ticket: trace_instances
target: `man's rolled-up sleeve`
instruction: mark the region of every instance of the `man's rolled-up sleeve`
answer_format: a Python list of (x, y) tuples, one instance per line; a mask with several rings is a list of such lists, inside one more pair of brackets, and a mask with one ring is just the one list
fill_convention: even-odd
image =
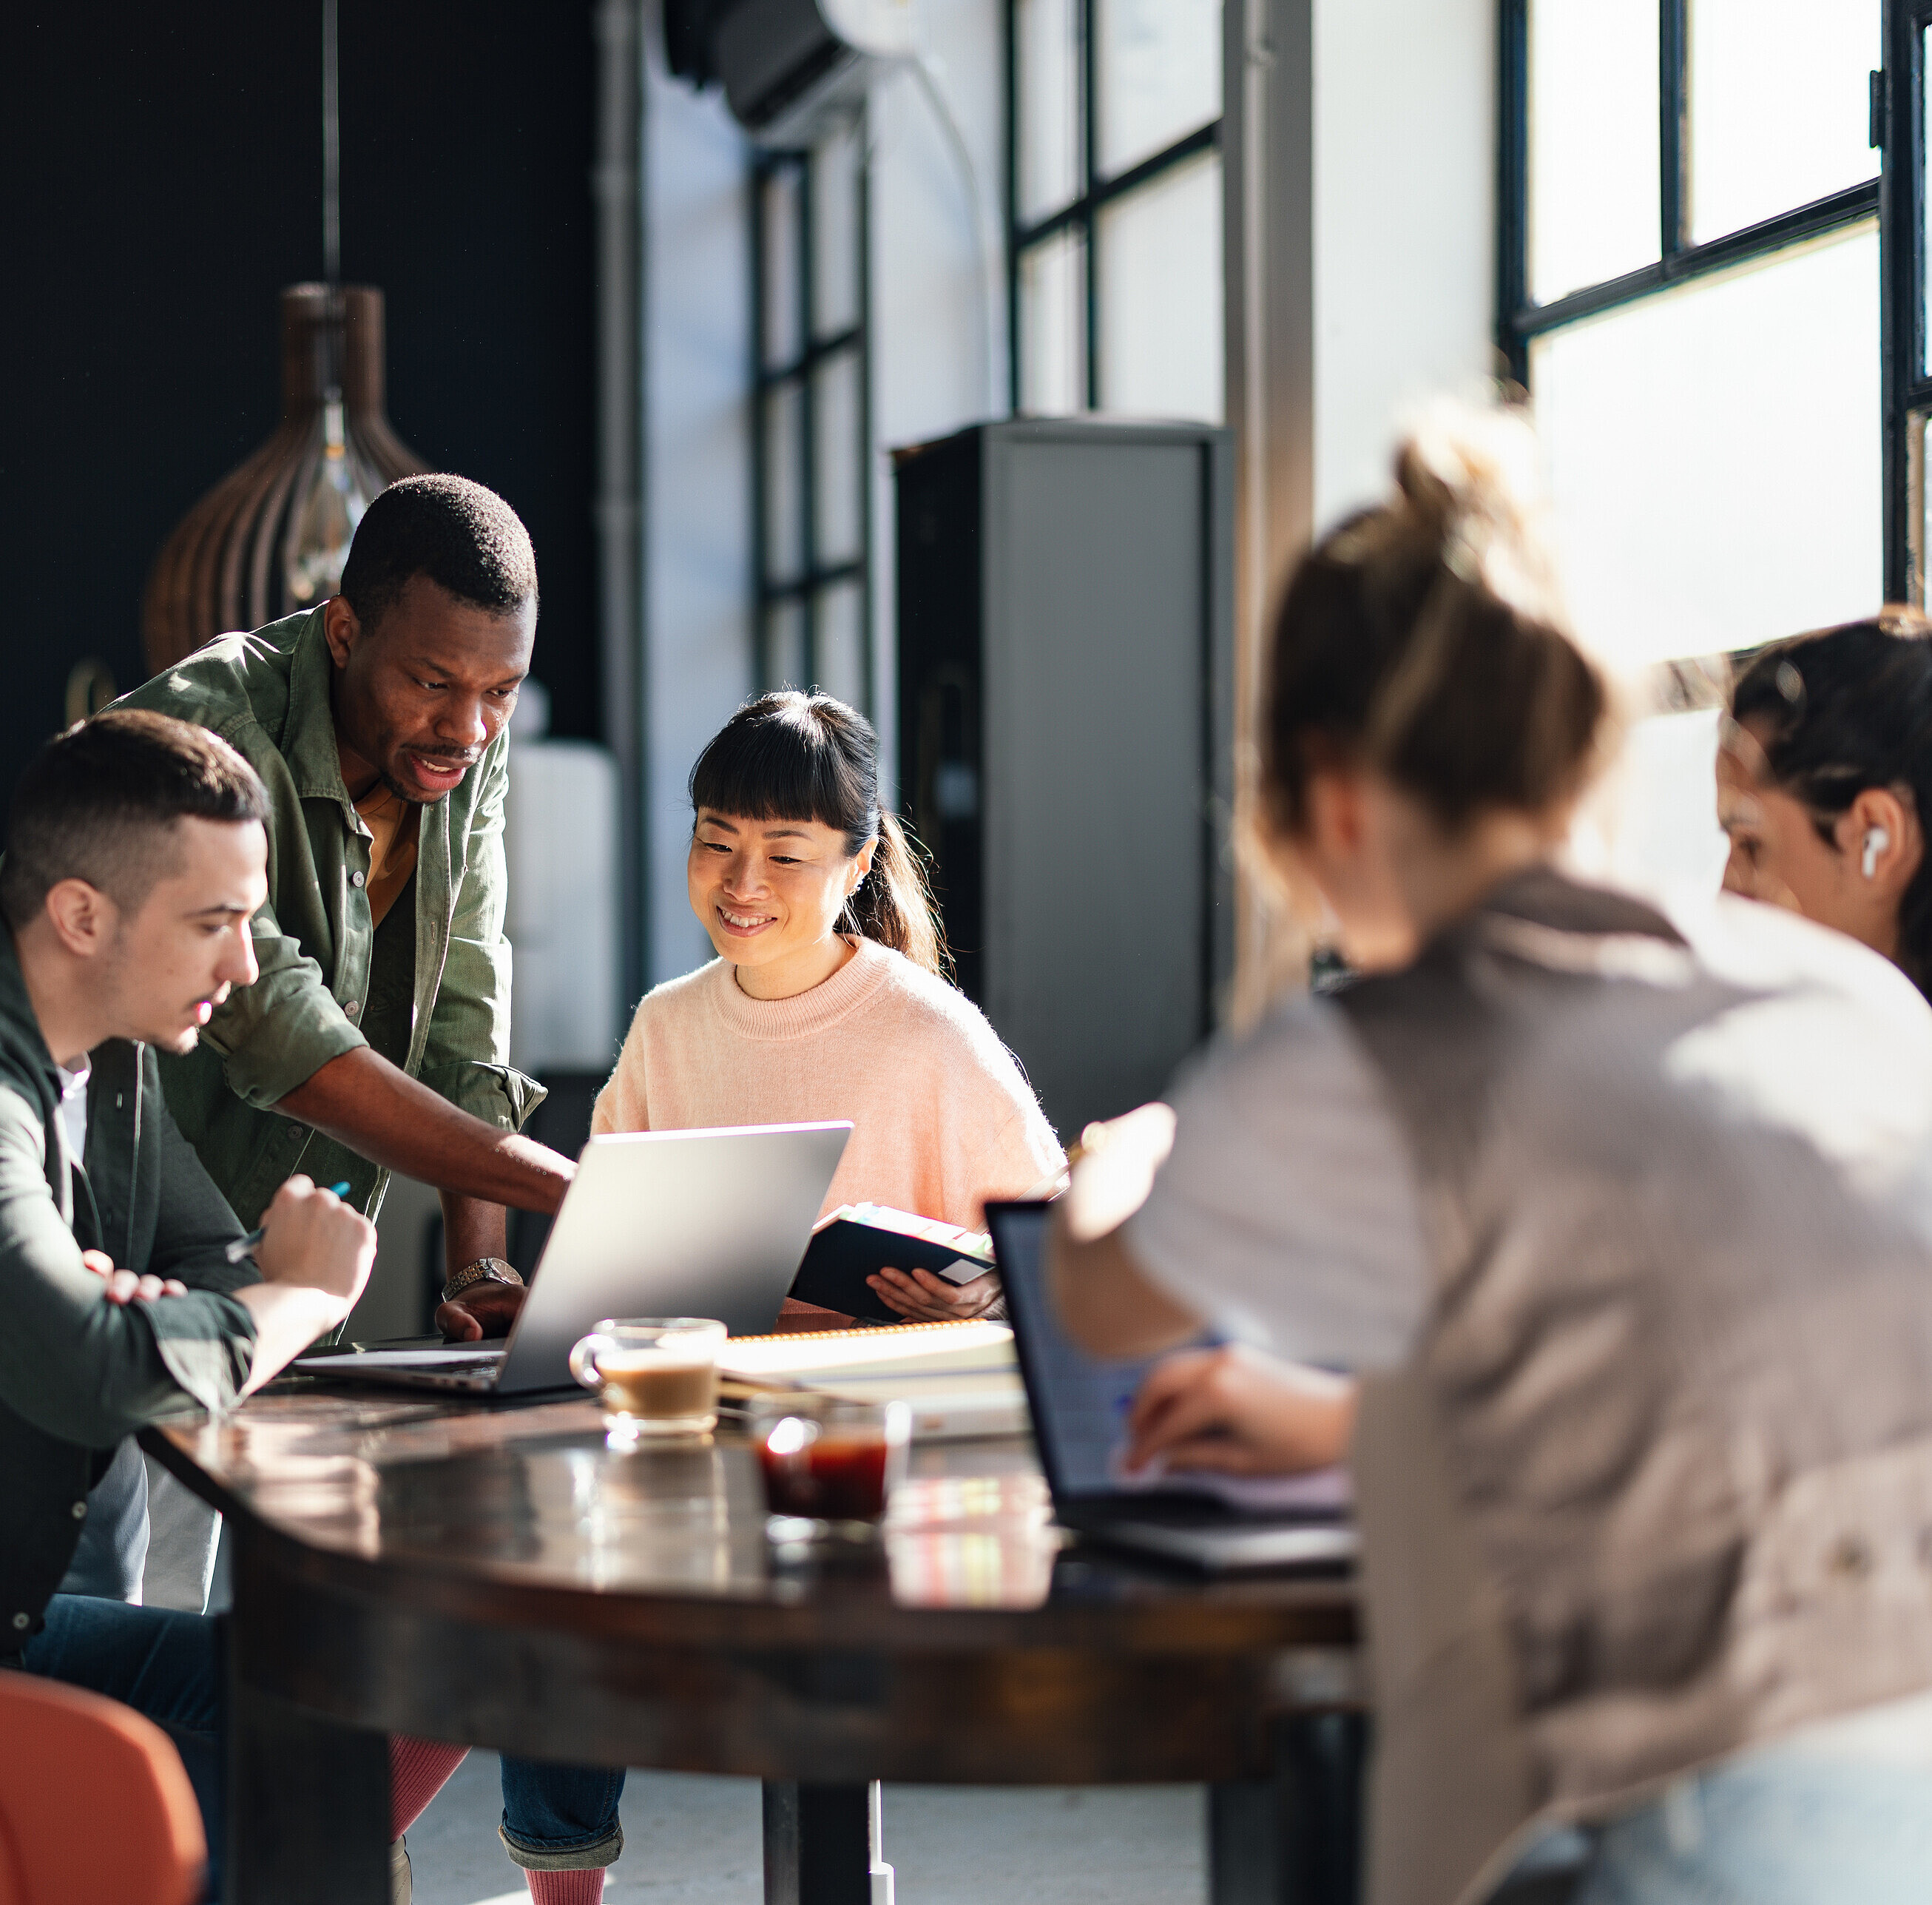
[(7, 1324), (0, 1332), (0, 1398), (44, 1432), (86, 1448), (106, 1448), (157, 1416), (194, 1402), (210, 1409), (226, 1408), (238, 1399), (251, 1368), (256, 1330), (249, 1311), (226, 1292), (207, 1287), (155, 1303), (110, 1304), (103, 1282), (83, 1264), (80, 1247), (56, 1206), (45, 1177), (44, 1137), (37, 1118), (15, 1093), (0, 1090), (0, 1294)]
[(471, 824), (452, 922), (447, 957), (434, 1006), (420, 1074), (422, 1082), (455, 1106), (504, 1130), (519, 1130), (547, 1094), (542, 1087), (509, 1064), (512, 992), (512, 949), (502, 929), (508, 876), (503, 842), (504, 808), (508, 782), (506, 749), (500, 742), (492, 748), (482, 770), (485, 778)]
[(202, 1034), (203, 1042), (221, 1057), (226, 1081), (238, 1096), (256, 1109), (271, 1108), (332, 1060), (368, 1043), (328, 989), (318, 962), (303, 951), (299, 940), (281, 931), (271, 906), (265, 904), (251, 921), (254, 952), (260, 975), (252, 986), (237, 988), (215, 1012)]

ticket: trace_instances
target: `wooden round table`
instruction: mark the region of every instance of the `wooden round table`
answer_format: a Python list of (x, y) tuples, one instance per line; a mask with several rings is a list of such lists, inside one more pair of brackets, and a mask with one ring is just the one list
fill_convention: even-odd
[(1003, 1784), (1205, 1782), (1210, 1786), (1209, 1865), (1214, 1905), (1353, 1898), (1358, 1827), (1354, 1592), (1344, 1579), (1280, 1576), (1205, 1582), (1073, 1545), (1054, 1527), (1029, 1444), (1019, 1438), (919, 1447), (878, 1545), (795, 1567), (773, 1557), (750, 1450), (734, 1435), (631, 1454), (610, 1451), (588, 1400), (510, 1407), (296, 1383), (280, 1385), (225, 1419), (178, 1416), (146, 1433), (151, 1452), (230, 1520), (233, 1563), (230, 1898), (238, 1905), (378, 1905), (387, 1898), (387, 1732), (404, 1732), (562, 1760), (756, 1777), (765, 1782), (766, 1898), (776, 1905), (857, 1905), (874, 1898), (878, 1780)]

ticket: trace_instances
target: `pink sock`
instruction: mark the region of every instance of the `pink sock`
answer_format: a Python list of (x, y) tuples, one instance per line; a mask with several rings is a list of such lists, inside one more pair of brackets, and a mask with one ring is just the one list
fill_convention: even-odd
[(605, 1873), (602, 1868), (566, 1870), (526, 1870), (526, 1874), (532, 1905), (602, 1905)]
[(390, 1736), (392, 1801), (392, 1840), (400, 1838), (411, 1827), (465, 1758), (469, 1748), (402, 1736)]

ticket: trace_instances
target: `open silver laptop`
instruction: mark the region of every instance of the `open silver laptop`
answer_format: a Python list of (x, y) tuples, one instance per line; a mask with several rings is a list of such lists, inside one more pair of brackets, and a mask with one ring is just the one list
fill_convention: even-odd
[(298, 1358), (295, 1369), (328, 1378), (506, 1395), (572, 1386), (567, 1361), (572, 1346), (605, 1317), (692, 1314), (723, 1320), (732, 1335), (761, 1334), (773, 1327), (853, 1126), (843, 1122), (592, 1136), (584, 1148), (516, 1322), (502, 1344), (350, 1349)]
[(1358, 1546), (1343, 1477), (1336, 1472), (1246, 1487), (1218, 1478), (1173, 1473), (1154, 1486), (1129, 1484), (1119, 1466), (1126, 1442), (1125, 1420), (1149, 1362), (1097, 1359), (1079, 1348), (1064, 1331), (1045, 1281), (1043, 1256), (1051, 1205), (1031, 1202), (988, 1202), (987, 1211), (1040, 1458), (1059, 1523), (1097, 1540), (1177, 1561), (1210, 1573), (1299, 1566), (1335, 1567), (1352, 1561)]

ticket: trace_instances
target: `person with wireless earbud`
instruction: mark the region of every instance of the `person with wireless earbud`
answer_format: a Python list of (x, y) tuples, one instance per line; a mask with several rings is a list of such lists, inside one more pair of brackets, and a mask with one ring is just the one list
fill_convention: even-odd
[(1874, 618), (1778, 643), (1757, 656), (1736, 681), (1717, 763), (1718, 815), (1731, 847), (1724, 884), (1729, 890), (1783, 906), (1855, 938), (1891, 959), (1932, 997), (1932, 876), (1922, 817), (1932, 811), (1932, 622), (1915, 610), (1892, 607)]

